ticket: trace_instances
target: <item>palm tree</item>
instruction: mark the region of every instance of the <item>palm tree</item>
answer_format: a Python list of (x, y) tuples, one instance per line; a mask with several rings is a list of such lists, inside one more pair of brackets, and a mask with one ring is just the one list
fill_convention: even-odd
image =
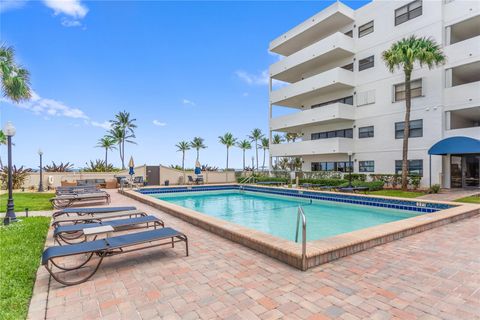
[(234, 136), (230, 133), (228, 132), (223, 135), (224, 136), (219, 136), (219, 142), (224, 145), (226, 146), (226, 152), (227, 150), (226, 157), (226, 171), (228, 171), (229, 153), (229, 151), (230, 147), (235, 146), (237, 139), (233, 137)]
[(105, 135), (104, 137), (100, 138), (97, 144), (97, 147), (100, 147), (105, 149), (105, 168), (108, 168), (108, 151), (115, 149), (116, 149), (115, 145), (117, 144), (117, 141), (113, 138), (111, 136)]
[[(272, 138), (272, 144), (279, 144), (285, 141), (284, 137), (279, 134), (274, 134)], [(278, 161), (279, 157), (277, 155), (275, 163), (275, 167), (278, 167)]]
[(116, 114), (115, 119), (110, 121), (112, 128), (109, 132), (111, 137), (116, 140), (119, 148), (120, 157), (122, 164), (122, 169), (125, 169), (124, 158), (125, 160), (125, 142), (130, 143), (135, 143), (133, 140), (135, 137), (134, 129), (138, 127), (135, 123), (136, 119), (131, 119), (129, 112), (124, 111)]
[(256, 167), (258, 171), (258, 141), (264, 137), (264, 136), (260, 129), (259, 128), (255, 128), (248, 137), (251, 141), (255, 143), (256, 162)]
[(15, 53), (13, 48), (5, 45), (0, 45), (0, 69), (1, 85), (4, 96), (17, 103), (23, 100), (28, 100), (31, 96), (31, 92), (29, 80), (29, 71), (16, 64), (15, 59)]
[(263, 150), (263, 163), (262, 167), (263, 169), (265, 168), (265, 164), (266, 150), (270, 149), (269, 148), (269, 139), (267, 138), (262, 138), (261, 141), (261, 147)]
[(295, 142), (300, 136), (301, 138), (301, 134), (297, 133), (286, 133), (285, 136), (285, 140), (288, 142)]
[(192, 141), (191, 143), (190, 141), (190, 147), (196, 149), (196, 153), (197, 153), (196, 157), (196, 161), (199, 161), (199, 150), (207, 148), (207, 147), (204, 143), (204, 139), (200, 137), (194, 137)]
[(392, 73), (397, 69), (403, 69), (405, 81), (405, 103), (406, 107), (405, 111), (402, 156), (402, 190), (407, 190), (408, 178), (408, 142), (410, 129), (409, 127), (411, 107), (411, 76), (415, 63), (418, 63), (422, 68), (425, 64), (429, 69), (444, 63), (446, 58), (439, 45), (433, 39), (424, 37), (419, 38), (414, 35), (404, 38), (392, 44), (390, 48), (382, 53), (382, 57), (388, 69)]
[(190, 150), (190, 143), (186, 141), (180, 141), (179, 143), (175, 145), (177, 148), (177, 152), (182, 152), (182, 169), (184, 172), (185, 155), (186, 151)]
[(243, 155), (243, 171), (245, 171), (245, 154), (246, 150), (250, 150), (252, 146), (251, 145), (250, 141), (246, 140), (241, 140), (243, 141), (238, 142), (237, 146), (241, 149), (242, 149)]

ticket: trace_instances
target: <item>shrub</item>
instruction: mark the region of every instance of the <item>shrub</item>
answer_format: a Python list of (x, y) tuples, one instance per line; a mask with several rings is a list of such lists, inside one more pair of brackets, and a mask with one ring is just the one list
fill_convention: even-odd
[[(369, 191), (373, 191), (382, 190), (384, 185), (384, 182), (382, 181), (370, 181), (370, 182), (355, 180), (357, 181), (352, 181), (352, 186), (357, 187), (368, 187)], [(346, 187), (350, 184), (347, 182), (346, 182), (342, 184), (341, 187)]]
[(300, 184), (308, 183), (321, 185), (328, 186), (338, 186), (343, 184), (347, 182), (348, 184), (348, 181), (344, 179), (300, 179)]
[(65, 165), (62, 161), (61, 163), (57, 165), (56, 163), (52, 161), (52, 165), (47, 165), (43, 168), (45, 172), (71, 172), (73, 167), (73, 164), (66, 162)]
[[(25, 168), (22, 166), (18, 169), (14, 164), (12, 172), (12, 177), (13, 189), (20, 189), (23, 185), (28, 176), (28, 175), (32, 170), (33, 169)], [(0, 175), (0, 179), (2, 186), (3, 189), (7, 188), (8, 178), (8, 166), (4, 166), (1, 168)]]
[(421, 180), (421, 176), (415, 175), (408, 177), (408, 184), (412, 186), (414, 188), (412, 189), (417, 189), (420, 185)]
[(112, 164), (105, 165), (105, 161), (98, 159), (94, 161), (96, 162), (90, 160), (90, 162), (85, 164), (87, 166), (80, 171), (85, 172), (117, 172), (121, 170), (117, 168), (114, 168)]
[[(358, 173), (351, 173), (351, 178), (352, 180), (361, 181), (366, 181), (367, 176), (366, 174)], [(348, 173), (344, 173), (343, 179), (348, 180), (350, 176), (350, 174)]]
[(306, 179), (342, 179), (342, 175), (340, 172), (332, 171), (315, 171), (311, 172), (303, 172), (303, 178)]
[(429, 189), (429, 193), (435, 193), (435, 194), (439, 192), (441, 188), (439, 184), (436, 184), (432, 185)]

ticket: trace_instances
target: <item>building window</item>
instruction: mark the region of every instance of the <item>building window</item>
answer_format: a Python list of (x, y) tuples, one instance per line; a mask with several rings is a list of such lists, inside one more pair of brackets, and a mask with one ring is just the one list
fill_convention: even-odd
[[(409, 138), (423, 137), (423, 121), (424, 120), (421, 119), (417, 120), (412, 120), (409, 122), (410, 124)], [(395, 125), (395, 139), (403, 139), (404, 135), (404, 122), (396, 122)]]
[[(411, 98), (420, 97), (422, 96), (422, 79), (417, 79), (410, 82), (411, 92)], [(405, 90), (405, 83), (402, 83), (394, 85), (394, 102), (396, 102), (401, 101), (406, 99)]]
[(341, 161), (343, 162), (313, 162), (311, 163), (311, 167), (312, 171), (331, 171), (346, 172), (350, 172), (351, 167), (349, 161), (345, 162)]
[(373, 32), (374, 30), (374, 22), (373, 20), (359, 27), (358, 32), (358, 37), (360, 38)]
[(335, 138), (339, 137), (344, 138), (353, 138), (353, 129), (349, 128), (351, 129), (343, 129), (331, 131), (316, 133), (312, 133), (311, 136), (311, 140), (327, 139), (331, 138)]
[(359, 172), (374, 172), (374, 161), (359, 161)]
[(353, 30), (350, 30), (344, 33), (345, 35), (350, 37), (353, 38)]
[(422, 1), (420, 0), (416, 0), (395, 10), (395, 26), (422, 15)]
[(349, 96), (329, 101), (318, 104), (312, 105), (311, 107), (312, 109), (315, 108), (321, 107), (332, 104), (337, 103), (341, 103), (351, 105), (353, 105), (353, 96)]
[[(409, 175), (414, 175), (423, 176), (423, 160), (408, 160), (408, 171)], [(401, 174), (402, 172), (402, 160), (396, 160), (395, 163), (395, 173), (397, 174)]]
[(369, 126), (367, 127), (360, 127), (359, 130), (359, 138), (369, 138), (374, 137), (374, 126)]
[(374, 67), (374, 57), (372, 54), (372, 56), (359, 60), (359, 71), (361, 71), (370, 68)]
[(353, 62), (351, 63), (341, 67), (342, 68), (346, 70), (354, 72), (353, 71), (353, 67), (354, 69)]

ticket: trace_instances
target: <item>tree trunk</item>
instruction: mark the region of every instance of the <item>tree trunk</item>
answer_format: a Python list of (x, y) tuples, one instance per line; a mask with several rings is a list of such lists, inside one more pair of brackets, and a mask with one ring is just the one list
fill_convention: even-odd
[(107, 171), (108, 164), (107, 160), (108, 162), (108, 148), (105, 148), (105, 170)]
[(245, 151), (247, 150), (243, 149), (243, 171), (245, 171)]
[(403, 140), (402, 159), (402, 190), (406, 191), (408, 187), (408, 146), (410, 129), (409, 124), (410, 120), (411, 102), (411, 86), (410, 82), (411, 74), (411, 69), (405, 69), (405, 98), (406, 104), (404, 124)]
[(264, 149), (263, 152), (263, 163), (262, 168), (264, 171), (265, 165), (265, 159), (266, 153), (266, 149)]
[(228, 171), (228, 167), (229, 155), (229, 149), (227, 146), (227, 150), (226, 165), (226, 171)]
[(125, 157), (125, 139), (122, 139), (122, 169), (125, 169), (124, 161)]
[(258, 149), (257, 140), (255, 140), (255, 144), (256, 156), (256, 166), (257, 172), (259, 168), (258, 163)]
[(196, 150), (197, 152), (196, 160), (198, 163), (199, 159), (199, 150), (198, 147)]
[(124, 167), (122, 159), (122, 153), (121, 142), (119, 142), (118, 145), (119, 152), (121, 163), (122, 161), (122, 169), (124, 169)]
[(185, 151), (182, 151), (182, 170), (184, 171), (185, 170), (184, 167), (185, 153)]

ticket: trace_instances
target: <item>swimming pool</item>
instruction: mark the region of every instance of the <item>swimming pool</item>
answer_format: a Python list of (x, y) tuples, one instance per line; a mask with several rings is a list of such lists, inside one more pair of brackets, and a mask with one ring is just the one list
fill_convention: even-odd
[[(480, 214), (480, 207), (475, 205), (351, 194), (290, 188), (231, 184), (221, 185), (151, 187), (135, 190), (119, 190), (120, 193), (210, 232), (253, 249), (302, 270), (328, 262), (370, 248), (443, 225)], [(307, 237), (306, 246), (293, 241), (296, 227), (297, 209), (299, 205), (305, 210), (307, 225)]]
[(299, 205), (303, 208), (307, 222), (307, 241), (321, 239), (373, 226), (416, 216), (421, 213), (412, 211), (337, 202), (270, 194), (252, 191), (244, 191), (236, 189), (194, 192), (179, 192), (152, 194), (153, 197), (227, 221), (270, 234), (291, 241), (295, 239), (297, 212)]

